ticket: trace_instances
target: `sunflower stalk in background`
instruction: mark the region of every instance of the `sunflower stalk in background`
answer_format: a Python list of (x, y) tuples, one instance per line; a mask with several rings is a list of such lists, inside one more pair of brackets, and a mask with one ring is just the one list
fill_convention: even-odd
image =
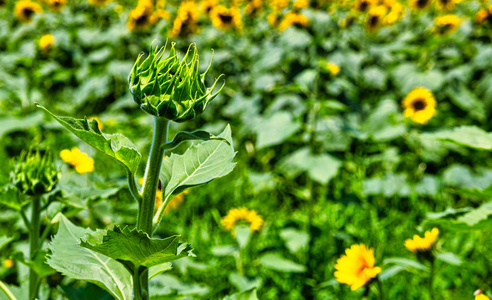
[[(148, 300), (150, 295), (148, 281), (153, 268), (186, 256), (194, 256), (190, 245), (178, 243), (178, 236), (172, 236), (161, 239), (152, 237), (161, 220), (169, 202), (187, 188), (207, 183), (214, 179), (228, 174), (234, 167), (232, 160), (235, 154), (233, 147), (229, 125), (219, 137), (204, 131), (178, 132), (172, 141), (167, 138), (171, 122), (185, 122), (193, 119), (203, 112), (209, 102), (213, 100), (222, 88), (214, 91), (220, 75), (209, 88), (205, 82), (205, 77), (211, 67), (212, 61), (206, 71), (201, 74), (198, 52), (195, 44), (191, 44), (182, 59), (173, 44), (165, 57), (166, 47), (151, 47), (148, 56), (139, 55), (129, 76), (129, 88), (134, 101), (141, 109), (154, 118), (154, 127), (148, 159), (140, 186), (135, 179), (141, 156), (136, 147), (129, 139), (120, 134), (104, 134), (97, 119), (77, 119), (56, 116), (40, 105), (67, 129), (96, 149), (110, 156), (123, 165), (127, 169), (129, 189), (138, 206), (136, 227), (132, 228), (115, 226), (112, 230), (104, 231), (104, 237), (88, 235), (80, 240), (80, 245), (92, 252), (104, 255), (122, 264), (127, 272), (116, 275), (124, 278), (131, 277), (133, 300)], [(78, 173), (93, 172), (93, 159), (76, 149), (64, 150), (60, 154), (64, 161), (74, 166)], [(65, 259), (53, 249), (54, 254), (50, 258), (50, 264), (61, 272), (67, 273), (63, 263), (56, 263)], [(191, 141), (202, 141), (192, 145), (182, 154), (169, 153), (183, 143)], [(85, 279), (78, 272), (76, 278), (90, 281), (89, 274)], [(143, 251), (123, 251), (127, 247)], [(107, 288), (116, 298), (122, 298), (112, 290)], [(111, 248), (122, 251), (107, 251)]]

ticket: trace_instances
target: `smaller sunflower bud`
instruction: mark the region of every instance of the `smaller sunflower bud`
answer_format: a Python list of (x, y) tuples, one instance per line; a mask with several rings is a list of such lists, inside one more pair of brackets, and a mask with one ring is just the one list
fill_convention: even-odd
[(129, 76), (129, 88), (134, 101), (139, 105), (141, 109), (150, 114), (155, 116), (162, 117), (178, 122), (184, 122), (192, 119), (204, 111), (208, 102), (212, 101), (222, 89), (223, 85), (216, 93), (212, 93), (218, 81), (222, 75), (217, 78), (212, 86), (207, 88), (205, 84), (205, 77), (210, 69), (212, 62), (204, 73), (200, 75), (199, 64), (199, 57), (197, 51), (196, 44), (191, 44), (187, 52), (181, 61), (176, 53), (173, 42), (168, 57), (164, 57), (165, 47), (155, 48), (151, 45), (150, 52), (147, 58), (143, 60), (143, 54), (140, 54)]
[(30, 151), (29, 153), (23, 152), (19, 158), (15, 163), (15, 167), (13, 177), (14, 184), (21, 193), (29, 195), (38, 195), (46, 193), (52, 190), (58, 182), (60, 178), (60, 174), (54, 163), (52, 155), (49, 153), (44, 154), (42, 157), (38, 150), (37, 152)]

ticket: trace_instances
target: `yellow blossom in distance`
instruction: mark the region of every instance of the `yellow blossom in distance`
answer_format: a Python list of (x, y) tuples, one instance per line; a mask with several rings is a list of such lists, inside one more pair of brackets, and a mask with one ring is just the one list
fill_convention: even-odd
[(431, 91), (423, 87), (414, 88), (404, 99), (402, 103), (404, 108), (404, 116), (411, 119), (416, 122), (420, 124), (426, 124), (432, 117), (436, 115), (436, 102), (434, 97)]
[(283, 20), (279, 23), (278, 28), (279, 31), (283, 31), (289, 27), (292, 26), (304, 27), (308, 27), (310, 23), (310, 20), (305, 16), (300, 13), (292, 11), (289, 11), (285, 16)]
[(218, 0), (204, 0), (200, 3), (200, 7), (202, 11), (206, 16), (210, 16), (211, 11), (218, 5)]
[(475, 296), (475, 300), (490, 300), (490, 298), (483, 294), (482, 291), (483, 290), (478, 289), (480, 290), (475, 291), (474, 296)]
[(385, 6), (381, 5), (373, 7), (369, 10), (369, 11), (366, 18), (366, 27), (369, 32), (375, 32), (380, 26), (386, 13), (387, 9)]
[(39, 47), (45, 52), (49, 51), (52, 47), (55, 41), (54, 36), (50, 34), (46, 34), (42, 36), (39, 41)]
[(60, 12), (66, 5), (66, 0), (48, 0), (48, 4), (51, 11), (56, 12)]
[(240, 31), (242, 30), (242, 24), (241, 15), (239, 9), (235, 7), (228, 8), (222, 5), (218, 5), (211, 10), (210, 16), (213, 25), (217, 28), (223, 30), (236, 29)]
[(240, 208), (234, 208), (230, 210), (226, 216), (222, 218), (221, 223), (224, 229), (231, 231), (232, 234), (235, 235), (235, 227), (240, 223), (244, 223), (248, 224), (251, 232), (258, 231), (260, 230), (264, 223), (263, 219), (259, 216), (255, 210), (249, 210), (244, 207)]
[(434, 21), (434, 33), (439, 34), (449, 34), (455, 32), (459, 27), (461, 22), (461, 18), (455, 15), (449, 14), (444, 16), (438, 17), (436, 17)]
[(441, 10), (448, 11), (454, 9), (455, 5), (461, 1), (455, 0), (437, 0), (436, 3), (437, 7)]
[(42, 12), (42, 9), (40, 5), (36, 3), (29, 0), (21, 0), (16, 3), (14, 11), (14, 14), (19, 21), (23, 23), (27, 23), (30, 22), (35, 14)]
[(14, 265), (14, 261), (11, 259), (5, 259), (3, 262), (3, 266), (6, 268), (12, 268)]
[(77, 173), (82, 174), (94, 171), (94, 159), (90, 157), (85, 153), (80, 151), (77, 147), (73, 147), (71, 150), (65, 149), (60, 152), (60, 156), (63, 161), (74, 167)]
[(423, 10), (429, 7), (432, 1), (433, 0), (410, 0), (410, 6), (413, 10), (420, 11), (418, 10)]
[(104, 6), (112, 0), (88, 0), (89, 4), (95, 6), (100, 7)]
[(173, 26), (170, 33), (170, 37), (185, 36), (189, 34), (197, 32), (198, 29), (196, 25), (197, 21), (198, 21), (199, 15), (198, 7), (195, 2), (191, 1), (185, 1), (180, 4), (177, 15), (173, 23)]
[(345, 254), (338, 259), (334, 269), (338, 270), (334, 274), (338, 282), (350, 285), (352, 291), (354, 291), (365, 285), (369, 281), (382, 271), (380, 267), (374, 267), (375, 261), (373, 249), (368, 248), (363, 244), (357, 244), (352, 246), (348, 249), (346, 249)]
[(414, 235), (413, 239), (407, 239), (404, 244), (407, 249), (414, 253), (431, 251), (439, 233), (439, 232), (438, 228), (434, 228), (430, 231), (426, 231), (424, 236), (423, 238), (417, 235)]
[(336, 64), (332, 62), (328, 62), (326, 65), (326, 69), (329, 71), (332, 76), (335, 76), (340, 72), (341, 68)]
[(309, 0), (295, 0), (293, 4), (293, 8), (298, 10), (302, 9), (310, 7), (309, 6)]

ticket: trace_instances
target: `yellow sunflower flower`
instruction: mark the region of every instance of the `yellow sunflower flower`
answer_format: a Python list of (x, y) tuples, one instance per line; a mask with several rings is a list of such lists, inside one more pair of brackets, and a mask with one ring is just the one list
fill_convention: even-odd
[(5, 259), (3, 262), (4, 269), (5, 268), (12, 268), (14, 265), (14, 261), (11, 259)]
[[(169, 202), (165, 208), (165, 212), (167, 213), (171, 211), (171, 210), (175, 210), (183, 203), (185, 199), (185, 195), (189, 193), (189, 190), (187, 190), (173, 197)], [(157, 204), (156, 207), (158, 207)]]
[(455, 15), (448, 15), (443, 16), (439, 17), (436, 17), (434, 23), (434, 27), (433, 32), (438, 35), (443, 35), (450, 34), (456, 31), (459, 27), (461, 22), (461, 18)]
[(137, 7), (131, 10), (129, 16), (127, 24), (128, 29), (133, 32), (134, 31), (143, 31), (148, 29), (152, 24), (153, 19), (152, 12), (152, 2), (149, 0), (139, 0)]
[(475, 16), (475, 22), (478, 23), (485, 23), (490, 18), (492, 21), (492, 18), (487, 9), (480, 9)]
[(259, 216), (255, 210), (249, 210), (244, 207), (242, 208), (234, 208), (230, 210), (226, 216), (222, 218), (221, 223), (224, 229), (231, 231), (232, 234), (235, 235), (235, 228), (238, 224), (243, 223), (248, 224), (251, 232), (258, 231), (260, 230), (264, 223), (263, 219)]
[(222, 5), (219, 5), (212, 9), (210, 16), (213, 24), (217, 29), (226, 30), (233, 29), (242, 30), (242, 26), (241, 15), (238, 8), (234, 7), (228, 8)]
[(46, 34), (42, 36), (39, 41), (39, 45), (40, 49), (44, 52), (48, 52), (52, 47), (55, 41), (54, 36), (50, 34)]
[(195, 33), (199, 30), (196, 25), (199, 17), (198, 7), (195, 2), (191, 1), (185, 1), (180, 4), (177, 15), (173, 23), (173, 26), (170, 33), (170, 37), (186, 36), (190, 34)]
[(279, 23), (278, 28), (279, 31), (283, 31), (289, 27), (294, 26), (303, 28), (308, 27), (310, 23), (309, 19), (305, 16), (298, 12), (290, 11), (285, 16), (283, 20)]
[(388, 7), (390, 9), (388, 13), (385, 17), (383, 21), (384, 25), (391, 25), (395, 23), (403, 17), (404, 9), (403, 5), (399, 2), (395, 2), (392, 6)]
[(385, 6), (379, 5), (381, 6), (376, 6), (371, 8), (368, 13), (366, 17), (366, 29), (370, 32), (374, 32), (378, 30), (382, 23), (384, 17), (386, 13), (387, 9)]
[(245, 5), (244, 11), (246, 15), (251, 16), (257, 15), (262, 9), (263, 7), (263, 0), (250, 0), (246, 6)]
[(66, 0), (48, 0), (48, 5), (51, 11), (56, 12), (60, 12), (66, 5)]
[(441, 10), (448, 11), (452, 10), (458, 2), (457, 0), (437, 0), (436, 2), (437, 8)]
[(275, 10), (279, 11), (287, 7), (288, 7), (290, 1), (288, 0), (273, 0), (269, 2), (272, 8)]
[(20, 22), (25, 23), (27, 23), (31, 21), (34, 15), (39, 13), (43, 11), (40, 5), (36, 3), (29, 0), (22, 0), (17, 2), (15, 6), (14, 13), (17, 18)]
[(211, 11), (218, 5), (218, 0), (205, 0), (200, 3), (200, 5), (201, 9), (205, 16), (210, 16)]
[(432, 1), (433, 0), (410, 0), (410, 7), (414, 10), (418, 11), (426, 9), (429, 7)]
[(407, 239), (404, 244), (407, 249), (416, 254), (420, 253), (429, 252), (431, 251), (439, 234), (439, 232), (438, 228), (434, 228), (430, 231), (426, 231), (424, 236), (423, 238), (417, 235), (414, 235), (413, 239)]
[(436, 102), (434, 97), (431, 91), (425, 88), (421, 87), (414, 88), (404, 99), (402, 103), (404, 108), (404, 116), (411, 119), (416, 122), (420, 124), (426, 124), (432, 117), (436, 115)]
[(382, 271), (380, 267), (374, 267), (375, 261), (373, 249), (368, 248), (363, 244), (358, 245), (353, 245), (345, 251), (346, 255), (342, 255), (337, 261), (335, 268), (337, 270), (334, 274), (338, 282), (346, 284), (351, 286), (351, 290), (354, 291), (365, 285), (369, 281)]
[(373, 6), (377, 4), (377, 0), (356, 0), (354, 5), (354, 9), (357, 11), (361, 12), (365, 12), (367, 11)]
[(479, 289), (480, 290), (475, 291), (474, 296), (475, 296), (475, 300), (490, 300), (490, 298), (483, 294), (481, 290)]
[(309, 0), (295, 0), (293, 4), (293, 8), (298, 10), (308, 8), (310, 3), (309, 4)]
[(89, 157), (86, 153), (80, 151), (77, 147), (73, 147), (71, 150), (65, 149), (60, 152), (60, 156), (63, 161), (74, 167), (77, 173), (81, 174), (95, 171), (94, 170), (94, 159)]
[(326, 68), (332, 76), (335, 76), (340, 72), (341, 68), (336, 64), (332, 62), (328, 62), (326, 65)]
[(88, 0), (89, 4), (94, 6), (101, 7), (106, 5), (112, 0)]

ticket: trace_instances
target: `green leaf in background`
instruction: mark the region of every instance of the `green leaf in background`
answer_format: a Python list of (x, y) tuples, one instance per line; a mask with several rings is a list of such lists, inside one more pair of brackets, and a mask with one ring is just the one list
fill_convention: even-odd
[[(406, 127), (401, 116), (398, 106), (394, 100), (386, 99), (379, 102), (378, 104), (362, 125), (361, 130), (376, 141), (380, 141), (380, 142), (392, 140), (401, 136), (406, 132)], [(362, 137), (366, 137), (364, 134)]]
[(402, 94), (406, 94), (410, 92), (413, 88), (418, 87), (426, 87), (432, 91), (436, 91), (440, 89), (444, 83), (444, 77), (441, 71), (437, 70), (431, 70), (423, 72), (419, 70), (417, 66), (411, 63), (406, 63), (400, 65), (393, 70), (392, 74), (394, 78), (394, 83), (400, 90)]
[(388, 258), (383, 261), (383, 265), (390, 264), (394, 264), (398, 266), (402, 267), (406, 269), (411, 268), (421, 271), (428, 271), (428, 267), (427, 267), (419, 262), (411, 259), (401, 258)]
[[(11, 185), (8, 185), (1, 188), (0, 189), (0, 204), (2, 204), (12, 209), (19, 211), (26, 205), (30, 203), (30, 198), (25, 196), (21, 195), (15, 187)], [(21, 199), (19, 198), (28, 198), (26, 199)]]
[(260, 287), (262, 283), (262, 279), (260, 278), (249, 278), (245, 276), (238, 273), (233, 272), (229, 274), (229, 281), (241, 292), (250, 290), (255, 288), (259, 288)]
[(446, 92), (451, 101), (460, 108), (470, 113), (470, 116), (477, 120), (481, 121), (485, 121), (486, 115), (485, 106), (483, 102), (478, 99), (470, 90), (466, 88), (464, 84), (459, 84), (457, 85), (450, 85)]
[(182, 295), (183, 296), (196, 296), (192, 299), (206, 299), (205, 295), (210, 291), (209, 287), (203, 284), (199, 283), (192, 283), (184, 282), (179, 279), (175, 276), (168, 274), (164, 274), (150, 280), (149, 285), (149, 292), (151, 300), (178, 299), (183, 299)]
[(270, 116), (259, 120), (255, 125), (254, 129), (257, 134), (256, 148), (259, 149), (276, 145), (282, 143), (299, 130), (301, 126), (299, 122), (294, 121), (290, 113), (280, 111), (282, 112), (277, 112)]
[(487, 150), (492, 151), (492, 133), (487, 132), (482, 129), (475, 126), (461, 126), (455, 128), (451, 130), (446, 130), (437, 132), (430, 134), (426, 134), (430, 137), (438, 140), (450, 142), (458, 145), (465, 146), (477, 149)]
[(171, 236), (164, 239), (151, 238), (145, 233), (136, 229), (129, 229), (129, 227), (120, 228), (116, 225), (113, 230), (99, 231), (94, 234), (89, 234), (80, 242), (80, 246), (104, 255), (118, 261), (132, 262), (133, 266), (132, 270), (141, 266), (150, 267), (173, 261), (186, 256), (193, 256), (190, 245), (178, 243), (179, 235)]
[(46, 263), (46, 259), (47, 251), (41, 250), (35, 253), (34, 260), (30, 261), (25, 260), (24, 254), (22, 252), (18, 251), (13, 254), (12, 257), (15, 261), (19, 262), (34, 270), (38, 274), (40, 278), (54, 274), (57, 272)]
[(235, 165), (232, 161), (236, 153), (233, 146), (229, 124), (218, 137), (227, 141), (215, 140), (206, 141), (192, 146), (185, 151), (182, 155), (173, 154), (163, 161), (163, 165), (161, 169), (160, 176), (162, 187), (162, 194), (163, 203), (158, 209), (154, 219), (154, 225), (157, 227), (162, 217), (165, 206), (172, 195), (178, 193), (187, 188), (204, 184), (212, 180), (226, 175), (232, 171)]
[(257, 291), (256, 289), (252, 289), (252, 290), (242, 292), (233, 294), (225, 297), (223, 300), (258, 300)]
[(294, 273), (301, 273), (307, 271), (305, 266), (284, 258), (278, 254), (268, 253), (259, 258), (260, 264), (264, 267), (270, 269), (281, 272)]
[(55, 115), (41, 105), (37, 104), (37, 106), (44, 110), (54, 117), (57, 121), (75, 135), (96, 149), (106, 154), (115, 159), (128, 169), (131, 173), (135, 173), (138, 167), (141, 157), (141, 155), (134, 144), (126, 137), (120, 134), (104, 134), (99, 128), (97, 120), (78, 119), (67, 117), (60, 117)]
[(0, 122), (0, 138), (5, 134), (14, 131), (21, 130), (25, 130), (31, 127), (39, 125), (43, 122), (43, 114), (35, 113), (23, 118), (9, 117), (3, 118)]
[(326, 153), (316, 154), (312, 154), (308, 147), (304, 147), (290, 154), (282, 160), (279, 166), (279, 171), (286, 174), (287, 176), (292, 178), (296, 177), (302, 173), (307, 172), (310, 178), (321, 184), (326, 184), (334, 177), (338, 174), (338, 171), (341, 166), (341, 161)]
[(52, 254), (48, 256), (48, 264), (56, 270), (64, 275), (77, 279), (87, 281), (95, 284), (109, 292), (114, 297), (119, 300), (128, 300), (132, 299), (132, 283), (130, 275), (123, 265), (113, 259), (77, 245), (84, 235), (94, 233), (89, 229), (85, 229), (75, 226), (66, 218), (62, 215), (59, 215), (59, 230), (49, 246)]
[(477, 230), (488, 231), (492, 231), (492, 201), (489, 201), (474, 209), (468, 207), (462, 208), (458, 210), (448, 209), (444, 212), (440, 213), (429, 213), (426, 219), (422, 222), (421, 226), (439, 226), (450, 230), (463, 231)]
[(283, 229), (280, 233), (281, 238), (283, 239), (286, 244), (288, 249), (293, 253), (297, 252), (308, 245), (310, 238), (309, 234), (303, 231), (297, 230), (293, 228), (285, 228), (287, 229)]
[(449, 264), (453, 265), (458, 266), (462, 264), (462, 259), (455, 254), (450, 252), (439, 252), (435, 254), (436, 258)]
[(14, 235), (9, 237), (5, 236), (0, 236), (0, 251), (13, 241), (16, 237), (16, 235)]

